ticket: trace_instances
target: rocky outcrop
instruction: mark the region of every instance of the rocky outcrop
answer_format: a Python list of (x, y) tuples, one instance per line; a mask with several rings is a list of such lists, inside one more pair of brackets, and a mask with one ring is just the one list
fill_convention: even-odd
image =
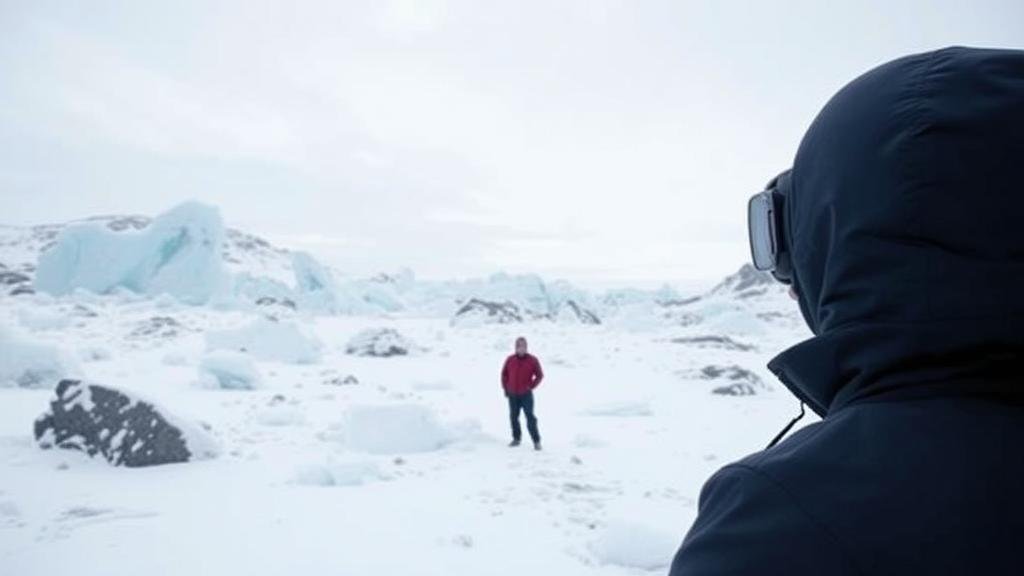
[(756, 349), (753, 345), (737, 341), (728, 336), (710, 335), (703, 335), (699, 336), (674, 338), (670, 340), (673, 343), (688, 345), (700, 348), (711, 348), (735, 351), (752, 351)]
[(346, 346), (346, 353), (351, 355), (382, 358), (408, 355), (418, 350), (417, 346), (411, 341), (393, 329), (386, 328), (364, 330), (352, 338)]
[(712, 389), (711, 393), (720, 395), (741, 396), (754, 395), (760, 390), (767, 390), (768, 388), (759, 376), (747, 369), (736, 365), (723, 366), (719, 365), (706, 365), (697, 372), (696, 377), (703, 380), (711, 380), (723, 382), (722, 384)]
[(523, 314), (519, 306), (509, 301), (501, 302), (488, 301), (474, 298), (468, 301), (456, 311), (452, 320), (452, 324), (510, 324), (523, 322)]
[(583, 307), (574, 300), (567, 300), (562, 306), (560, 312), (560, 317), (563, 318), (567, 316), (572, 319), (586, 325), (597, 325), (601, 324), (600, 318), (593, 312)]
[(58, 384), (55, 397), (51, 402), (49, 411), (38, 418), (34, 426), (34, 436), (40, 447), (45, 449), (58, 448), (80, 450), (91, 456), (101, 456), (114, 466), (139, 467), (182, 462), (213, 457), (218, 451), (215, 442), (204, 427), (187, 425), (171, 417), (153, 404), (111, 387), (65, 379)]
[(783, 286), (774, 280), (770, 274), (756, 270), (751, 264), (744, 264), (737, 272), (727, 277), (711, 291), (712, 295), (729, 294), (739, 299), (745, 299), (766, 294), (771, 288)]
[(35, 293), (31, 286), (32, 277), (26, 273), (8, 268), (5, 264), (0, 263), (0, 295), (5, 292), (11, 295), (28, 294)]

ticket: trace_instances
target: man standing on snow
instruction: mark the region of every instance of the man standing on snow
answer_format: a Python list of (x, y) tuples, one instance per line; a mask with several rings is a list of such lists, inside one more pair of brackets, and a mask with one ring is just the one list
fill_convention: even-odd
[(790, 285), (813, 337), (781, 353), (767, 365), (795, 396), (822, 418), (781, 442), (718, 471), (702, 488), (697, 519), (673, 561), (671, 576), (785, 575), (789, 576), (1022, 574), (1021, 538), (1024, 533), (1024, 377), (1024, 292), (1024, 50), (951, 48), (894, 60), (857, 78), (835, 95), (811, 124), (788, 171), (751, 199), (748, 213), (754, 265)]
[(518, 446), (521, 442), (522, 431), (519, 420), (520, 411), (525, 412), (528, 430), (536, 450), (541, 450), (540, 436), (534, 410), (533, 390), (542, 382), (543, 374), (539, 360), (529, 353), (526, 338), (520, 337), (515, 340), (515, 353), (506, 359), (501, 374), (502, 388), (508, 400), (513, 439), (509, 446)]

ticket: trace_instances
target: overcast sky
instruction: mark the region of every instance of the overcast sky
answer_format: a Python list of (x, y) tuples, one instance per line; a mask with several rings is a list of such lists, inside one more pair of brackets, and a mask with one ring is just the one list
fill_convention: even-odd
[(189, 198), (218, 205), (229, 224), (318, 255), (354, 275), (408, 266), (424, 277), (466, 277), (499, 271), (530, 272), (587, 283), (648, 283), (706, 280), (731, 272), (747, 258), (744, 202), (772, 176), (789, 165), (803, 131), (827, 98), (852, 77), (890, 58), (953, 44), (1024, 47), (1024, 1), (959, 1), (741, 2), (713, 1), (529, 2), (439, 1), (295, 2), (61, 2), (0, 0), (0, 224), (33, 224), (111, 213), (155, 214)]

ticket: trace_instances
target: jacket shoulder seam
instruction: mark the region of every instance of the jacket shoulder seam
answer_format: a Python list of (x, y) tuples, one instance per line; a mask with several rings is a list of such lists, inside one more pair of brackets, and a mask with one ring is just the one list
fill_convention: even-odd
[(728, 470), (744, 471), (754, 476), (759, 477), (774, 487), (786, 497), (792, 504), (793, 508), (799, 512), (808, 522), (832, 542), (846, 562), (856, 574), (865, 574), (854, 560), (854, 556), (847, 548), (839, 537), (823, 522), (817, 519), (804, 508), (792, 492), (780, 481), (763, 470), (751, 465), (739, 463), (735, 463), (724, 467), (720, 472)]

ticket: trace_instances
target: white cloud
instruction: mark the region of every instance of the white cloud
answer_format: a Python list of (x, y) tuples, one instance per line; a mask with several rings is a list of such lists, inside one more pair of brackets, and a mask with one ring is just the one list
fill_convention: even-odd
[(805, 126), (828, 97), (851, 77), (888, 58), (953, 43), (1019, 45), (1024, 4), (993, 0), (969, 6), (953, 2), (752, 3), (611, 1), (480, 3), (467, 0), (281, 3), (184, 0), (174, 4), (94, 3), (79, 11), (38, 3), (7, 4), (0, 12), (0, 219), (26, 224), (113, 212), (157, 212), (185, 197), (218, 203), (232, 224), (327, 253), (345, 269), (358, 271), (408, 265), (427, 275), (462, 276), (504, 269), (591, 279), (713, 277), (729, 272), (745, 259), (744, 205), (746, 198), (790, 161)]

